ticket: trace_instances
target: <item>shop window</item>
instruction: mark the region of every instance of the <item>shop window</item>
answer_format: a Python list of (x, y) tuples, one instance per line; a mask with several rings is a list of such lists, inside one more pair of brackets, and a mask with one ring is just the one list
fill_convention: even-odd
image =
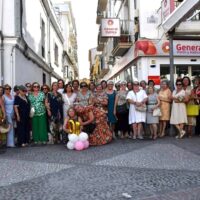
[(192, 68), (192, 77), (199, 76), (200, 74), (200, 66), (196, 65), (193, 65)]
[(188, 75), (188, 66), (177, 66), (176, 69), (176, 73), (178, 77), (182, 77)]

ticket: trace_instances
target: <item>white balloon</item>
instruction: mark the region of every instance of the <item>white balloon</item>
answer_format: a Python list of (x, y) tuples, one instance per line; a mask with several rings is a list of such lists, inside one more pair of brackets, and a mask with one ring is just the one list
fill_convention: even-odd
[(81, 141), (85, 141), (88, 140), (88, 134), (84, 132), (81, 132), (79, 136), (79, 140)]
[(68, 136), (69, 142), (70, 140), (73, 144), (74, 143), (79, 140), (79, 137), (75, 134), (69, 134)]
[(67, 148), (71, 150), (75, 149), (74, 148), (74, 143), (70, 141), (67, 143)]

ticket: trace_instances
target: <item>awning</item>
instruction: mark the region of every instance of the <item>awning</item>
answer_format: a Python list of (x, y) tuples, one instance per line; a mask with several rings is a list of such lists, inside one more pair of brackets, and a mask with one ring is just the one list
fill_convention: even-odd
[(165, 33), (171, 31), (185, 19), (191, 14), (199, 7), (200, 7), (200, 0), (185, 0), (170, 14), (162, 24)]

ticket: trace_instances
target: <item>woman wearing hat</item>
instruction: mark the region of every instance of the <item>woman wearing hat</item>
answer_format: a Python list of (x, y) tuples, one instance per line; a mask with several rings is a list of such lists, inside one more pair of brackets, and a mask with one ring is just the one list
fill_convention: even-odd
[(26, 96), (26, 94), (27, 90), (25, 86), (21, 85), (17, 88), (19, 89), (19, 93), (16, 97), (15, 95), (14, 106), (14, 108), (16, 116), (17, 124), (17, 133), (18, 131), (17, 138), (18, 146), (22, 146), (23, 147), (27, 146), (30, 140), (30, 137), (29, 132), (30, 134), (29, 125), (29, 118), (30, 108), (30, 104)]

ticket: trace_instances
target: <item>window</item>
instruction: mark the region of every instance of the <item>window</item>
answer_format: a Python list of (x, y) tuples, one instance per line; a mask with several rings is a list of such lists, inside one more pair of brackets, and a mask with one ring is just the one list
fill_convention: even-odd
[(45, 24), (43, 20), (41, 18), (41, 49), (42, 57), (45, 58)]
[(57, 66), (58, 64), (58, 47), (56, 43), (55, 42), (54, 51), (54, 57), (55, 61), (54, 62)]
[(43, 73), (43, 78), (42, 76), (43, 84), (46, 84), (46, 75), (47, 74)]

